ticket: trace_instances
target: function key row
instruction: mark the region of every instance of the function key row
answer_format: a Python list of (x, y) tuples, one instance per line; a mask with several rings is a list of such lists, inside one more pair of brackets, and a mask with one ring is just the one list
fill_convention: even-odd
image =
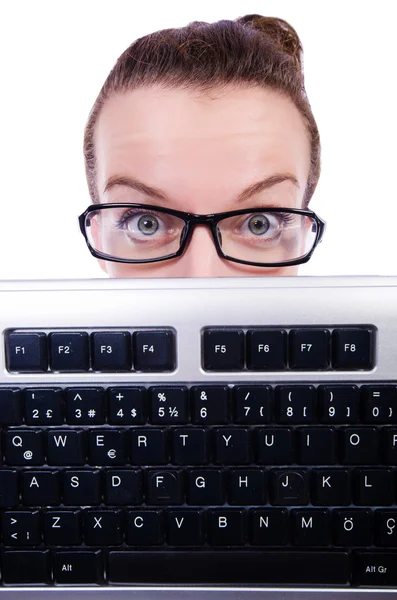
[(374, 330), (368, 327), (322, 328), (309, 328), (290, 329), (290, 330), (270, 328), (250, 329), (246, 333), (241, 329), (217, 328), (206, 328), (203, 333), (203, 369), (211, 371), (234, 370), (285, 370), (289, 369), (296, 370), (371, 370), (374, 365)]
[(112, 425), (141, 425), (148, 422), (157, 425), (193, 424), (210, 425), (235, 423), (242, 424), (358, 424), (397, 424), (397, 385), (325, 385), (311, 385), (236, 385), (232, 388), (226, 386), (149, 386), (113, 387), (33, 388), (0, 387), (0, 425), (61, 425), (65, 422), (71, 425), (101, 425), (107, 422)]
[(168, 330), (144, 330), (131, 333), (127, 331), (99, 331), (89, 334), (85, 332), (67, 332), (63, 331), (50, 333), (13, 331), (6, 334), (6, 359), (8, 372), (45, 372), (49, 370), (53, 372), (109, 371), (114, 372), (133, 371), (170, 371), (176, 368), (175, 332), (169, 328)]

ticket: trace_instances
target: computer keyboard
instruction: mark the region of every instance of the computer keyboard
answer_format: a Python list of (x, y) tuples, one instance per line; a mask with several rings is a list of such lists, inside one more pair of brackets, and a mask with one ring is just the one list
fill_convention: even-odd
[(1, 449), (0, 482), (0, 598), (74, 597), (144, 598), (222, 598), (229, 600), (284, 598), (376, 598), (397, 591), (397, 276), (188, 279), (0, 281), (1, 364), (0, 399)]

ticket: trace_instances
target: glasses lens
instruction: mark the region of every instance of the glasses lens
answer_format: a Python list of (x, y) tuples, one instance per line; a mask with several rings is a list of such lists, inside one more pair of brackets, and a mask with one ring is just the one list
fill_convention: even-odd
[(218, 236), (223, 252), (229, 257), (256, 263), (276, 263), (298, 259), (307, 255), (313, 247), (317, 234), (317, 224), (314, 218), (304, 215), (288, 212), (259, 211), (254, 213), (236, 215), (222, 220), (218, 224)]
[(109, 257), (137, 261), (147, 260), (165, 257), (175, 254), (179, 250), (181, 237), (185, 224), (183, 220), (172, 215), (145, 208), (129, 207), (114, 207), (110, 206), (101, 208), (88, 214), (85, 222), (85, 226), (89, 243), (96, 250)]

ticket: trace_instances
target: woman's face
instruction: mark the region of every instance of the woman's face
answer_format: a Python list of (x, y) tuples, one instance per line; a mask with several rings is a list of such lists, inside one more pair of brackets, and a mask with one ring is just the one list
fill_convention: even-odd
[[(162, 206), (196, 214), (208, 214), (254, 207), (282, 207), (301, 208), (310, 167), (310, 142), (302, 117), (292, 101), (275, 92), (258, 88), (234, 90), (204, 96), (185, 91), (151, 87), (111, 96), (104, 105), (97, 121), (94, 139), (97, 163), (97, 184), (100, 203), (141, 203)], [(161, 262), (148, 264), (127, 264), (98, 260), (102, 268), (112, 278), (139, 277), (193, 277), (274, 276), (296, 275), (299, 267), (258, 267), (231, 262), (218, 256), (210, 231), (206, 226), (200, 225), (194, 230), (189, 246), (182, 256)], [(242, 201), (237, 199), (241, 192), (253, 184), (277, 173), (295, 176), (297, 183), (287, 180), (269, 187)], [(117, 177), (134, 178), (162, 192), (162, 198), (151, 196), (126, 185), (116, 184), (109, 187), (108, 181)]]

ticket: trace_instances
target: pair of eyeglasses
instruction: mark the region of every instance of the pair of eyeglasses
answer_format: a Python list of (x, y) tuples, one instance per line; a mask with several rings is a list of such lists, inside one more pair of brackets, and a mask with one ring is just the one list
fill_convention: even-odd
[(79, 217), (79, 226), (92, 255), (103, 260), (125, 263), (150, 263), (172, 259), (182, 255), (189, 243), (195, 226), (204, 225), (209, 227), (218, 254), (221, 258), (238, 263), (263, 267), (295, 265), (307, 262), (312, 255), (315, 248), (322, 240), (327, 223), (310, 210), (286, 208), (263, 208), (257, 207), (206, 215), (198, 215), (152, 205), (134, 203), (92, 204)]

